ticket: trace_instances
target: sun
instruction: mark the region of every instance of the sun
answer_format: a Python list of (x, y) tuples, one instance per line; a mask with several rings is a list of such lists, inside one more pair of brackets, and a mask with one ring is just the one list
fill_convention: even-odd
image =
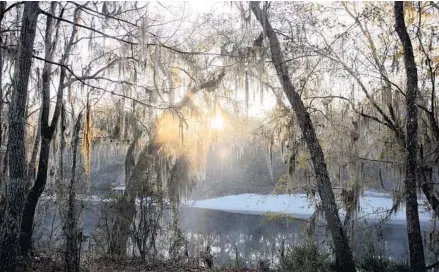
[(224, 120), (220, 111), (218, 110), (216, 110), (216, 114), (215, 115), (212, 119), (210, 125), (211, 128), (217, 130), (222, 130), (224, 127)]

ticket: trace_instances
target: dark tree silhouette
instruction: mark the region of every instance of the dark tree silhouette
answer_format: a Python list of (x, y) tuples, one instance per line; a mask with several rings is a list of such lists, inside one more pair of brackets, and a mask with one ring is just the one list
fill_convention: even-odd
[(410, 265), (411, 271), (425, 271), (425, 263), (422, 238), (420, 228), (418, 206), (416, 189), (417, 185), (417, 162), (418, 140), (417, 136), (418, 130), (418, 112), (417, 108), (418, 80), (417, 70), (411, 41), (407, 31), (404, 19), (404, 2), (399, 1), (394, 3), (395, 23), (395, 29), (402, 43), (404, 51), (404, 61), (407, 84), (406, 99), (407, 114), (406, 133), (406, 170), (405, 185), (406, 207), (407, 228), (409, 247)]
[(310, 153), (316, 177), (318, 190), (322, 203), (329, 229), (330, 229), (334, 242), (337, 266), (339, 271), (356, 271), (353, 255), (339, 217), (334, 195), (331, 184), (323, 152), (309, 114), (300, 96), (295, 89), (290, 78), (288, 68), (285, 63), (279, 42), (275, 32), (268, 19), (268, 15), (265, 9), (261, 10), (259, 6), (259, 2), (251, 2), (251, 8), (255, 16), (263, 28), (264, 32), (270, 43), (271, 55), (279, 80), (286, 95), (296, 114), (304, 138)]
[(24, 7), (21, 31), (18, 49), (18, 54), (15, 69), (15, 76), (13, 80), (13, 88), (12, 99), (9, 111), (8, 155), (9, 157), (9, 179), (7, 183), (7, 205), (0, 231), (0, 271), (15, 271), (16, 259), (18, 252), (20, 227), (25, 200), (27, 187), (25, 144), (26, 106), (28, 94), (28, 84), (32, 62), (33, 47), (36, 31), (37, 20), (39, 12), (39, 2), (25, 2)]

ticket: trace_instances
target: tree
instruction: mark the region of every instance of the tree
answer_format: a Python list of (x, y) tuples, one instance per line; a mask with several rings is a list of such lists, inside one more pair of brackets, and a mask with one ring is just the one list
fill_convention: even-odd
[[(167, 143), (154, 134), (147, 145), (144, 146), (138, 157), (137, 162), (131, 169), (126, 169), (126, 176), (127, 180), (125, 181), (126, 191), (125, 196), (119, 199), (115, 207), (119, 212), (113, 230), (113, 235), (115, 238), (110, 245), (110, 254), (119, 255), (126, 255), (126, 245), (130, 231), (130, 227), (136, 213), (135, 200), (145, 183), (149, 179), (148, 175), (154, 173), (154, 163), (160, 159), (157, 158), (161, 147)], [(223, 79), (225, 75), (225, 70), (223, 67), (218, 74), (214, 74), (211, 79), (191, 87), (186, 92), (184, 96), (178, 104), (170, 112), (166, 112), (162, 115), (170, 114), (172, 115), (174, 111), (178, 112), (181, 108), (189, 106), (195, 106), (192, 104), (195, 95), (202, 90), (216, 87)], [(156, 123), (153, 131), (157, 132), (159, 129), (159, 124)], [(162, 181), (157, 180), (157, 184)]]
[(8, 138), (9, 160), (9, 179), (7, 183), (7, 206), (0, 231), (0, 271), (15, 271), (16, 259), (18, 251), (18, 242), (23, 209), (24, 207), (27, 188), (27, 178), (25, 148), (25, 137), (26, 105), (28, 93), (28, 84), (32, 61), (33, 47), (36, 31), (37, 20), (39, 12), (39, 6), (38, 2), (26, 2), (24, 7), (17, 59), (14, 74), (12, 102), (9, 111), (9, 127)]
[[(61, 67), (61, 73), (59, 79), (59, 86), (57, 96), (56, 104), (51, 123), (49, 125), (50, 99), (50, 84), (51, 78), (53, 57), (57, 46), (59, 26), (60, 21), (55, 25), (51, 16), (47, 16), (45, 40), (45, 61), (42, 73), (42, 98), (40, 128), (41, 141), (37, 177), (35, 182), (27, 196), (26, 204), (23, 213), (23, 217), (21, 225), (20, 242), (20, 250), (23, 255), (27, 255), (31, 246), (33, 225), (33, 221), (38, 200), (44, 190), (47, 178), (48, 166), (50, 150), (50, 145), (58, 123), (63, 95), (64, 83), (67, 71), (65, 67)], [(65, 65), (71, 50), (76, 30), (76, 26), (74, 24), (70, 40), (66, 47), (60, 63), (61, 65)], [(51, 13), (53, 14), (56, 9), (56, 3), (51, 3)], [(55, 33), (55, 38), (52, 42), (53, 29)], [(60, 13), (62, 17), (63, 9)], [(28, 170), (33, 172), (33, 169)], [(75, 12), (75, 18), (77, 13)]]
[(407, 109), (406, 138), (406, 169), (405, 186), (406, 208), (407, 228), (409, 245), (410, 261), (410, 267), (412, 271), (425, 271), (425, 263), (423, 246), (419, 220), (417, 196), (416, 190), (417, 182), (418, 127), (417, 96), (419, 91), (418, 86), (418, 78), (416, 65), (411, 41), (407, 31), (404, 19), (404, 2), (398, 1), (394, 3), (395, 25), (395, 29), (402, 43), (404, 51), (404, 59), (406, 79), (407, 80), (406, 89), (406, 105)]
[(76, 202), (76, 194), (75, 189), (76, 177), (77, 155), (77, 150), (79, 142), (81, 126), (82, 112), (80, 112), (77, 118), (74, 130), (74, 136), (73, 148), (72, 175), (68, 189), (68, 210), (64, 230), (66, 238), (65, 263), (66, 271), (71, 272), (78, 272), (80, 268), (80, 255), (78, 251), (79, 245), (80, 247), (82, 237), (79, 234), (78, 222), (77, 218), (78, 214)]
[[(60, 118), (65, 89), (69, 88), (76, 83), (93, 88), (98, 88), (98, 86), (89, 85), (88, 81), (94, 80), (100, 83), (104, 81), (111, 81), (112, 80), (101, 75), (117, 63), (123, 61), (123, 57), (109, 58), (107, 63), (95, 71), (88, 69), (80, 76), (74, 74), (74, 66), (69, 64), (69, 59), (75, 46), (82, 40), (89, 37), (82, 37), (78, 39), (77, 34), (80, 27), (91, 31), (92, 33), (97, 32), (101, 33), (97, 27), (82, 25), (79, 22), (81, 11), (90, 11), (86, 5), (81, 5), (71, 2), (74, 6), (73, 12), (68, 14), (74, 18), (71, 21), (62, 17), (67, 13), (66, 8), (60, 5), (59, 17), (55, 13), (57, 4), (52, 3), (49, 13), (43, 10), (39, 11), (46, 16), (46, 30), (44, 38), (45, 52), (44, 58), (36, 57), (44, 62), (41, 79), (41, 92), (42, 96), (41, 113), (39, 128), (41, 138), (37, 172), (35, 181), (29, 192), (23, 214), (23, 219), (21, 224), (20, 247), (22, 255), (27, 255), (32, 246), (32, 240), (35, 212), (38, 201), (45, 189), (48, 177), (48, 171), (52, 140), (55, 136), (56, 131)], [(55, 74), (52, 68), (55, 64), (60, 71), (58, 80), (58, 84), (56, 92), (56, 100), (51, 122), (49, 122), (51, 104), (50, 93), (50, 84)], [(60, 27), (61, 22), (64, 22), (71, 26), (70, 36), (66, 36), (66, 42), (62, 48), (60, 60), (56, 62), (53, 61), (58, 46), (59, 36), (63, 31)], [(90, 67), (100, 60), (106, 57), (108, 52), (104, 52), (102, 55), (92, 59), (88, 65)], [(134, 84), (131, 82), (121, 81), (120, 84)], [(90, 38), (90, 43), (94, 42)], [(29, 171), (34, 171), (33, 167)], [(100, 89), (105, 90), (101, 86)], [(31, 166), (35, 165), (31, 162)]]
[(269, 20), (265, 5), (262, 11), (259, 6), (259, 2), (251, 2), (251, 8), (256, 18), (262, 27), (265, 34), (269, 41), (271, 52), (271, 56), (282, 88), (294, 110), (311, 156), (312, 161), (317, 181), (317, 187), (325, 214), (326, 219), (334, 241), (336, 260), (337, 267), (339, 271), (354, 271), (356, 270), (352, 252), (342, 226), (338, 213), (338, 211), (327, 168), (323, 152), (318, 139), (309, 114), (306, 109), (300, 96), (295, 89), (290, 79), (288, 68), (285, 63), (278, 38)]
[[(370, 69), (376, 69), (380, 77), (382, 85), (382, 94), (384, 107), (377, 103), (360, 78), (360, 71), (354, 71), (349, 64), (344, 63), (336, 53), (332, 49), (333, 60), (341, 64), (344, 70), (350, 74), (358, 83), (370, 102), (378, 113), (378, 116), (382, 117), (382, 121), (362, 111), (357, 110), (358, 114), (364, 117), (384, 125), (393, 133), (396, 141), (400, 147), (403, 153), (406, 149), (406, 140), (402, 121), (405, 117), (399, 110), (399, 105), (400, 101), (396, 98), (400, 95), (406, 96), (401, 87), (391, 79), (391, 74), (390, 70), (397, 73), (399, 69), (397, 64), (399, 56), (404, 56), (389, 49), (393, 41), (392, 35), (388, 35), (384, 41), (381, 41), (381, 51), (378, 45), (380, 39), (384, 39), (383, 36), (373, 36), (367, 25), (367, 20), (360, 20), (361, 14), (355, 14), (348, 8), (346, 3), (342, 3), (345, 9), (359, 27), (366, 40), (369, 49), (372, 56), (369, 62), (374, 64)], [(420, 134), (420, 139), (424, 138), (424, 146), (421, 142), (420, 155), (420, 160), (418, 170), (418, 178), (422, 179), (421, 188), (429, 203), (436, 214), (439, 214), (439, 199), (431, 177), (432, 169), (431, 165), (435, 163), (435, 156), (430, 155), (436, 151), (430, 151), (422, 152), (423, 148), (425, 150), (429, 149), (436, 150), (437, 148), (434, 143), (439, 141), (439, 127), (435, 112), (436, 97), (435, 90), (436, 73), (437, 69), (430, 54), (433, 54), (431, 45), (427, 48), (426, 44), (432, 43), (428, 41), (423, 41), (421, 36), (423, 31), (427, 28), (420, 23), (423, 17), (429, 18), (430, 12), (427, 5), (424, 7), (418, 6), (418, 22), (416, 34), (419, 42), (418, 50), (423, 55), (420, 62), (421, 69), (425, 62), (427, 76), (419, 82), (428, 90), (426, 81), (430, 81), (431, 95), (429, 100), (425, 98), (427, 97), (424, 90), (418, 92), (418, 108), (422, 111), (419, 117), (423, 123), (424, 113), (427, 120), (425, 123), (429, 133)], [(387, 14), (387, 10), (376, 12), (380, 8), (372, 5), (369, 9), (377, 13), (372, 17), (372, 20), (384, 21), (383, 17)], [(386, 28), (387, 24), (384, 24), (384, 28), (381, 24), (378, 33), (381, 31), (393, 31), (393, 24), (391, 29)], [(415, 7), (410, 4), (408, 9), (412, 11), (410, 20), (413, 21), (414, 11)], [(392, 67), (387, 67), (383, 64), (390, 62)], [(433, 39), (435, 35), (424, 35)], [(355, 41), (358, 36), (354, 36)], [(427, 107), (430, 103), (430, 109)]]

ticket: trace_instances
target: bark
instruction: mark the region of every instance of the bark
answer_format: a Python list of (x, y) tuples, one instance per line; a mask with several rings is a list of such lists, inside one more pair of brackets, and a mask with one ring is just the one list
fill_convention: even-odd
[(408, 34), (404, 19), (404, 13), (403, 2), (395, 2), (394, 6), (395, 20), (395, 29), (403, 46), (404, 52), (404, 60), (407, 84), (406, 99), (407, 116), (406, 131), (406, 176), (405, 180), (406, 206), (407, 229), (408, 235), (410, 263), (410, 267), (411, 271), (425, 271), (425, 263), (422, 238), (419, 221), (418, 206), (416, 190), (417, 184), (417, 157), (418, 141), (417, 137), (418, 125), (417, 100), (418, 86), (418, 78), (416, 65), (414, 57), (413, 49), (410, 38)]
[(78, 215), (76, 209), (76, 205), (75, 200), (76, 196), (75, 185), (76, 174), (77, 156), (77, 149), (79, 143), (82, 113), (80, 113), (76, 122), (74, 132), (73, 154), (72, 171), (72, 175), (68, 189), (68, 209), (66, 221), (64, 229), (66, 237), (66, 244), (65, 259), (66, 271), (71, 272), (78, 272), (80, 267), (80, 263), (79, 246), (80, 245), (78, 228), (77, 219)]
[(64, 179), (64, 160), (65, 140), (66, 116), (66, 112), (64, 103), (61, 104), (60, 125), (59, 123), (60, 129), (60, 135), (59, 139), (60, 143), (59, 160), (59, 173), (58, 171), (59, 176), (59, 180), (62, 182)]
[(41, 137), (41, 119), (40, 117), (38, 124), (37, 130), (35, 134), (35, 139), (30, 161), (28, 167), (28, 180), (29, 182), (34, 179), (35, 179), (36, 171), (36, 162), (39, 150), (40, 143)]
[[(23, 215), (23, 219), (21, 224), (20, 247), (22, 255), (28, 255), (31, 248), (32, 242), (33, 223), (37, 204), (39, 199), (45, 188), (47, 178), (48, 166), (50, 151), (50, 145), (56, 130), (61, 111), (62, 100), (64, 87), (64, 83), (66, 76), (66, 68), (62, 65), (59, 79), (59, 83), (57, 93), (57, 98), (53, 116), (49, 126), (50, 100), (50, 77), (52, 64), (45, 62), (42, 75), (42, 94), (41, 133), (40, 153), (38, 167), (37, 177), (35, 182), (28, 195)], [(45, 43), (45, 59), (52, 61), (58, 34), (58, 24), (56, 28), (55, 40), (52, 44), (52, 30), (53, 26), (52, 22), (53, 18), (47, 15)], [(76, 25), (74, 24), (70, 38), (60, 62), (63, 65), (65, 65), (73, 44), (76, 31)], [(76, 9), (74, 13), (75, 22), (76, 22), (78, 13)], [(55, 4), (52, 4), (52, 13), (54, 13)]]
[(178, 210), (180, 199), (180, 185), (182, 181), (187, 183), (188, 177), (188, 164), (187, 160), (185, 156), (179, 156), (176, 160), (175, 164), (172, 169), (170, 175), (167, 186), (168, 190), (168, 197), (171, 206), (172, 226), (171, 244), (169, 250), (169, 254), (174, 261), (179, 257), (178, 254), (180, 250), (183, 245), (181, 228), (180, 230), (179, 225), (179, 217)]
[[(435, 188), (432, 183), (433, 181), (431, 177), (428, 181), (425, 177), (422, 184), (422, 190), (432, 208), (435, 212), (435, 216), (439, 216), (439, 198), (437, 194), (437, 190)], [(439, 129), (435, 115), (433, 106), (435, 102), (433, 97), (431, 101), (432, 106), (432, 110), (427, 113), (428, 118), (431, 126), (432, 134), (436, 140), (436, 144), (439, 143)], [(431, 173), (432, 170), (430, 166), (424, 162), (423, 154), (421, 154), (421, 165), (417, 168), (419, 168), (422, 176), (425, 176), (425, 172)]]
[(0, 4), (0, 23), (3, 20), (6, 9), (6, 3), (7, 5), (6, 1), (1, 1)]
[(426, 182), (422, 184), (422, 190), (427, 199), (431, 206), (434, 211), (434, 213), (436, 217), (439, 216), (439, 201), (437, 195), (435, 194), (435, 190), (431, 183)]
[(22, 26), (19, 43), (17, 63), (16, 64), (12, 98), (9, 111), (9, 130), (8, 134), (9, 164), (9, 180), (7, 186), (7, 206), (0, 231), (0, 271), (15, 271), (15, 266), (19, 245), (18, 241), (19, 237), (20, 226), (26, 194), (26, 182), (27, 178), (26, 163), (25, 140), (26, 103), (28, 94), (28, 84), (32, 60), (33, 48), (39, 11), (38, 2), (25, 2), (22, 20)]
[(112, 231), (112, 239), (110, 242), (109, 251), (108, 253), (112, 256), (122, 256), (126, 255), (127, 246), (126, 246), (130, 232), (131, 223), (134, 218), (136, 211), (135, 203), (134, 199), (129, 202), (128, 197), (124, 196), (119, 198), (115, 208), (116, 215), (116, 220), (113, 226)]
[[(432, 178), (428, 178), (425, 176), (427, 171), (429, 174), (432, 169), (426, 164), (424, 164), (423, 157), (422, 153), (421, 156), (420, 154), (421, 160), (420, 165), (416, 168), (419, 170), (418, 173), (418, 177), (421, 177), (423, 181), (421, 185), (422, 192), (423, 192), (432, 209), (435, 211), (435, 216), (439, 216), (439, 196), (437, 195), (437, 191), (433, 185), (433, 183)], [(407, 152), (406, 147), (404, 144), (403, 148), (404, 152)], [(403, 139), (405, 143), (405, 136)], [(398, 136), (396, 133), (396, 137), (398, 138)], [(402, 140), (401, 138), (400, 141)]]
[[(3, 141), (3, 86), (3, 59), (1, 51), (0, 54), (0, 153)], [(0, 173), (0, 226), (2, 225), (2, 221), (4, 210), (6, 205), (5, 194), (4, 188), (5, 184), (4, 176)], [(0, 24), (2, 20), (3, 19), (6, 7), (6, 1), (1, 1), (0, 4)], [(1, 34), (0, 35), (0, 44), (3, 44), (3, 38)], [(0, 156), (1, 161), (3, 156)], [(1, 23), (0, 25), (0, 32), (1, 30)]]
[[(129, 229), (131, 222), (135, 215), (136, 210), (134, 205), (126, 201), (128, 200), (124, 197), (119, 199), (116, 207), (116, 212), (117, 216), (115, 224), (112, 231), (113, 233), (112, 237), (114, 238), (110, 242), (109, 255), (125, 255), (126, 251), (126, 244), (128, 239), (129, 233)], [(132, 170), (135, 165), (134, 152), (137, 142), (142, 134), (136, 131), (134, 139), (131, 143), (127, 151), (124, 167), (125, 167), (125, 181), (128, 181), (131, 175)], [(147, 162), (147, 159), (141, 161), (143, 162)]]
[(274, 30), (267, 17), (267, 13), (259, 8), (259, 2), (251, 2), (251, 8), (256, 18), (261, 25), (270, 43), (271, 55), (277, 74), (283, 89), (296, 114), (302, 133), (310, 153), (316, 177), (318, 190), (330, 232), (331, 232), (334, 243), (337, 269), (340, 271), (356, 271), (353, 255), (346, 236), (343, 230), (342, 224), (339, 216), (323, 152), (321, 146), (317, 137), (309, 114), (300, 96), (295, 89), (290, 79), (288, 69), (285, 64), (279, 41)]
[[(37, 178), (28, 196), (24, 210), (21, 228), (20, 243), (20, 248), (22, 255), (26, 255), (30, 249), (33, 224), (33, 216), (38, 199), (38, 197), (44, 189), (44, 186), (38, 186), (45, 182), (47, 176), (48, 162), (50, 150), (50, 141), (52, 137), (48, 122), (50, 107), (50, 75), (52, 68), (52, 64), (49, 62), (45, 62), (42, 74), (42, 95), (41, 116), (39, 122), (41, 140), (40, 147), (40, 154), (38, 166)], [(54, 46), (52, 42), (53, 18), (47, 15), (45, 39), (45, 59), (51, 61), (53, 60)], [(51, 9), (52, 14), (54, 11), (55, 5), (52, 2)]]

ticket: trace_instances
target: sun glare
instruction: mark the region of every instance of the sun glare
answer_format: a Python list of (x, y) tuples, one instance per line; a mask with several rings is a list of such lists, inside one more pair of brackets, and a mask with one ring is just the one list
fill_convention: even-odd
[(212, 118), (211, 123), (211, 128), (217, 130), (222, 130), (224, 127), (224, 121), (221, 112), (218, 110), (216, 110), (216, 113), (214, 117)]
[(193, 10), (199, 13), (205, 13), (209, 11), (212, 7), (214, 3), (214, 1), (210, 0), (189, 0), (188, 2)]

